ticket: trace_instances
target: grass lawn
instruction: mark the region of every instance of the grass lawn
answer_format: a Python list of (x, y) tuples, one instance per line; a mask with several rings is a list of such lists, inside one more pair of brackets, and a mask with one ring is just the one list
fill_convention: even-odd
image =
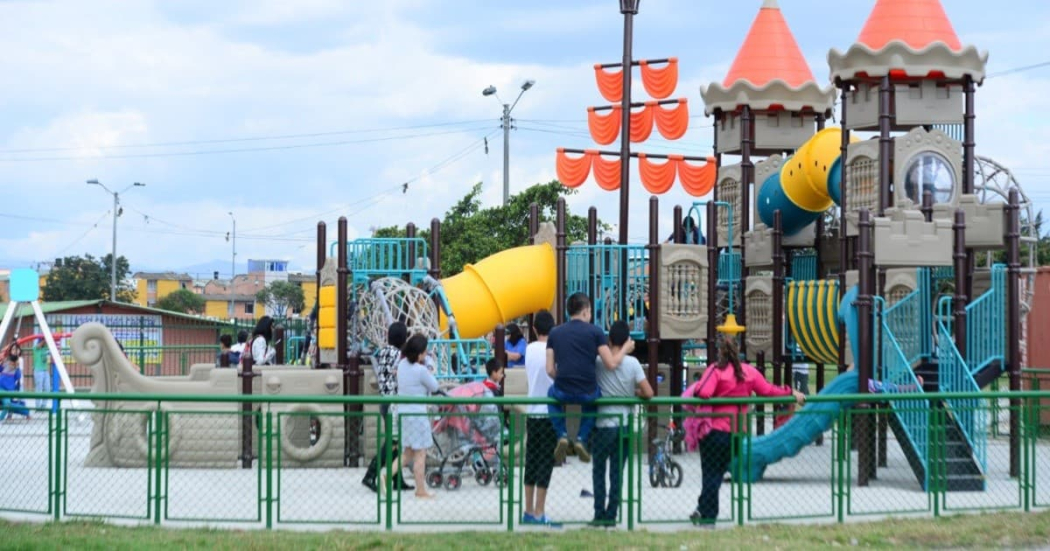
[(177, 549), (198, 548), (252, 550), (263, 549), (294, 549), (298, 551), (317, 549), (422, 549), (467, 547), (473, 549), (541, 548), (546, 549), (711, 549), (804, 549), (857, 546), (883, 548), (1013, 548), (1050, 546), (1050, 512), (1028, 514), (1014, 513), (957, 516), (938, 519), (895, 519), (866, 523), (815, 526), (799, 525), (766, 525), (708, 531), (693, 529), (671, 532), (575, 530), (509, 533), (491, 532), (457, 532), (395, 534), (376, 532), (341, 532), (239, 531), (142, 527), (124, 527), (88, 522), (69, 522), (41, 524), (0, 521), (3, 537), (0, 541), (1, 549)]

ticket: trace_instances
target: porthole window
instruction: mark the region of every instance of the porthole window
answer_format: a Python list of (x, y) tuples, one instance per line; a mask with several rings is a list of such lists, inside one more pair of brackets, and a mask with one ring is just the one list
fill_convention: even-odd
[(922, 204), (922, 194), (927, 190), (932, 192), (933, 203), (950, 203), (954, 198), (956, 187), (956, 176), (951, 164), (940, 154), (932, 152), (923, 152), (913, 157), (909, 162), (905, 177), (905, 193), (910, 200), (917, 204)]

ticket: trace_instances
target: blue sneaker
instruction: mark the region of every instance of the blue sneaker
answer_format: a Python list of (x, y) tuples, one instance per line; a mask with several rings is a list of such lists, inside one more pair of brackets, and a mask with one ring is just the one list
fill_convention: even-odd
[(544, 525), (550, 528), (557, 529), (562, 528), (562, 524), (554, 522), (548, 517), (545, 514), (539, 517), (533, 517), (537, 524)]
[(530, 525), (539, 524), (539, 523), (536, 517), (532, 515), (527, 513), (523, 513), (521, 524), (526, 525)]

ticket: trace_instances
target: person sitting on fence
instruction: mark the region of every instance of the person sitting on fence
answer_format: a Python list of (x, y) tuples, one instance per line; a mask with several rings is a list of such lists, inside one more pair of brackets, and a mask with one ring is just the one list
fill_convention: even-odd
[(231, 346), (230, 353), (230, 362), (231, 366), (239, 365), (240, 359), (244, 352), (249, 335), (247, 331), (242, 329), (237, 333), (237, 342)]
[[(595, 514), (591, 524), (595, 526), (612, 526), (616, 523), (620, 498), (622, 474), (629, 450), (626, 435), (629, 427), (628, 422), (631, 406), (600, 406), (591, 448), (594, 454), (592, 477)], [(618, 369), (608, 370), (599, 357), (595, 366), (599, 387), (604, 397), (639, 397), (646, 400), (653, 396), (653, 391), (638, 360), (632, 356), (625, 356)], [(609, 331), (609, 341), (611, 350), (615, 355), (631, 338), (628, 324), (622, 320), (614, 322)], [(606, 494), (606, 471), (607, 467), (609, 480), (608, 493)]]
[[(3, 362), (3, 368), (0, 372), (0, 391), (9, 392), (20, 392), (22, 388), (21, 349), (17, 343), (13, 343), (7, 349)], [(6, 420), (10, 413), (22, 415), (27, 419), (31, 417), (27, 408), (24, 400), (9, 397), (5, 397), (0, 402), (1, 409), (0, 414), (0, 421)]]
[(257, 323), (253, 331), (253, 336), (251, 344), (251, 353), (254, 365), (273, 365), (276, 357), (276, 352), (271, 344), (273, 339), (273, 319), (269, 316), (263, 316)]
[[(732, 434), (746, 429), (743, 420), (737, 417), (746, 414), (747, 406), (729, 405), (715, 405), (710, 408), (714, 417), (709, 417), (709, 426), (699, 441), (702, 472), (702, 488), (696, 508), (689, 517), (693, 523), (712, 528), (718, 516), (719, 504), (719, 491), (725, 474), (734, 456)], [(709, 365), (703, 375), (700, 382), (695, 384), (694, 396), (705, 400), (713, 398), (744, 398), (754, 394), (770, 397), (793, 395), (799, 404), (805, 404), (805, 395), (789, 386), (779, 387), (770, 384), (759, 371), (752, 366), (741, 361), (735, 337), (721, 335), (717, 362)]]
[(582, 417), (576, 439), (571, 445), (582, 462), (589, 462), (591, 457), (586, 444), (594, 425), (597, 407), (594, 403), (601, 395), (594, 367), (595, 357), (599, 356), (607, 369), (614, 370), (634, 349), (634, 341), (629, 339), (618, 352), (614, 353), (609, 349), (607, 337), (602, 329), (591, 323), (592, 311), (589, 296), (579, 291), (568, 298), (569, 321), (553, 329), (547, 341), (546, 372), (555, 381), (547, 395), (558, 402), (547, 407), (558, 438), (554, 453), (556, 463), (563, 463), (571, 443), (568, 439), (564, 409), (566, 403), (581, 405)]

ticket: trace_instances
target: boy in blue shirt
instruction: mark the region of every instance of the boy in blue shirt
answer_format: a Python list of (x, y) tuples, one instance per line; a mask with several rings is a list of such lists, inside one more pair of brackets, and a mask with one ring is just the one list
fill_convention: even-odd
[(564, 404), (580, 404), (583, 416), (576, 438), (571, 444), (580, 460), (586, 463), (591, 459), (586, 443), (594, 426), (597, 407), (594, 403), (601, 395), (595, 370), (595, 356), (599, 357), (607, 369), (615, 370), (626, 356), (634, 350), (634, 341), (629, 339), (616, 353), (611, 351), (605, 333), (598, 327), (592, 324), (592, 311), (589, 297), (581, 292), (570, 296), (568, 300), (569, 321), (553, 329), (548, 337), (546, 359), (546, 371), (554, 382), (547, 395), (560, 403), (548, 405), (548, 411), (558, 439), (554, 452), (556, 462), (563, 462), (570, 446), (564, 414)]

